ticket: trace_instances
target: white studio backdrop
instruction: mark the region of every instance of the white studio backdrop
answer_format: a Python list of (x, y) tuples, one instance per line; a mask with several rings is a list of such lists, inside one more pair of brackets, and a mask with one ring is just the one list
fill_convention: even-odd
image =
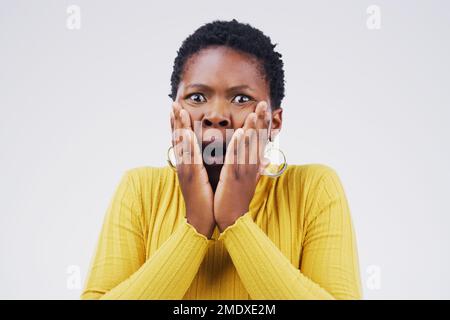
[(175, 55), (183, 39), (201, 25), (216, 19), (235, 19), (251, 24), (270, 36), (283, 56), (286, 75), (286, 97), (283, 103), (284, 123), (279, 142), (291, 164), (322, 163), (335, 168), (344, 184), (356, 229), (365, 299), (450, 299), (450, 201), (449, 139), (450, 101), (450, 3), (446, 1), (177, 1), (108, 1), (104, 0), (40, 1), (0, 0), (0, 299), (79, 299), (106, 209), (122, 174), (133, 167), (165, 165), (165, 154), (170, 142), (169, 109), (170, 76)]

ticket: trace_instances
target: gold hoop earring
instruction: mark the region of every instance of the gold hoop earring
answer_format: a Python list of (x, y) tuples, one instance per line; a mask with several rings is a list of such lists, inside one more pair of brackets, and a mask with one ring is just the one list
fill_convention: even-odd
[(171, 168), (172, 170), (177, 171), (176, 166), (177, 165), (174, 165), (171, 159), (171, 153), (175, 156), (174, 151), (174, 147), (172, 146), (170, 146), (167, 151), (167, 162)]
[(269, 163), (266, 167), (261, 174), (267, 176), (271, 178), (276, 178), (282, 175), (287, 168), (287, 163), (285, 154), (278, 148), (272, 147), (272, 142), (269, 138), (268, 148), (264, 151), (264, 157), (269, 159), (270, 161), (270, 153), (276, 151), (277, 151), (283, 160), (282, 164), (277, 164)]
[[(285, 154), (281, 151), (281, 149), (273, 147), (272, 126), (272, 116), (269, 121), (269, 129), (267, 135), (268, 142), (265, 149), (264, 153), (264, 157), (269, 159), (270, 161), (270, 152), (277, 151), (278, 151), (281, 156), (283, 160), (283, 161), (280, 165), (270, 163), (268, 164), (261, 174), (267, 176), (271, 178), (276, 178), (282, 175), (287, 168), (287, 163)], [(273, 170), (278, 169), (275, 171)]]

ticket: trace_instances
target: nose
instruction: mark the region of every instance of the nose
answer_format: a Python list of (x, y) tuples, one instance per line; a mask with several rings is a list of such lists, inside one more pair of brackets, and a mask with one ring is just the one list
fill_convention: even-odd
[(219, 128), (228, 127), (229, 125), (229, 120), (225, 119), (221, 120), (221, 118), (217, 117), (211, 117), (207, 118), (204, 118), (203, 121), (203, 125), (206, 129), (208, 127)]
[(222, 111), (218, 108), (215, 109), (205, 114), (202, 120), (202, 126), (205, 128), (212, 128), (223, 129), (229, 127), (231, 123), (229, 116), (223, 111)]

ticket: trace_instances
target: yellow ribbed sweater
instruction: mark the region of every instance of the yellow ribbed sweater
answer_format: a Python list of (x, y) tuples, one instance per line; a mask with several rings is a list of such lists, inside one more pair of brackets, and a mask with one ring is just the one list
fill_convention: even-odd
[(358, 256), (355, 235), (345, 194), (338, 176), (332, 168), (318, 164), (290, 165), (283, 175), (277, 179), (261, 176), (248, 211), (222, 232), (216, 227), (211, 240), (199, 233), (186, 220), (184, 202), (176, 173), (168, 167), (141, 167), (128, 170), (123, 176), (109, 205), (81, 298), (86, 299), (355, 299), (361, 298), (361, 291)]

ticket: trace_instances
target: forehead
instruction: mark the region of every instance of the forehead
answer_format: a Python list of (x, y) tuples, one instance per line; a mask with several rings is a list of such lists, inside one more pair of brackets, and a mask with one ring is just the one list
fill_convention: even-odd
[(260, 90), (268, 88), (264, 73), (261, 64), (256, 57), (246, 53), (240, 52), (234, 49), (222, 46), (212, 46), (201, 50), (189, 58), (186, 62), (181, 81), (186, 84), (191, 83), (201, 83), (219, 87), (230, 87), (236, 85), (247, 85)]

